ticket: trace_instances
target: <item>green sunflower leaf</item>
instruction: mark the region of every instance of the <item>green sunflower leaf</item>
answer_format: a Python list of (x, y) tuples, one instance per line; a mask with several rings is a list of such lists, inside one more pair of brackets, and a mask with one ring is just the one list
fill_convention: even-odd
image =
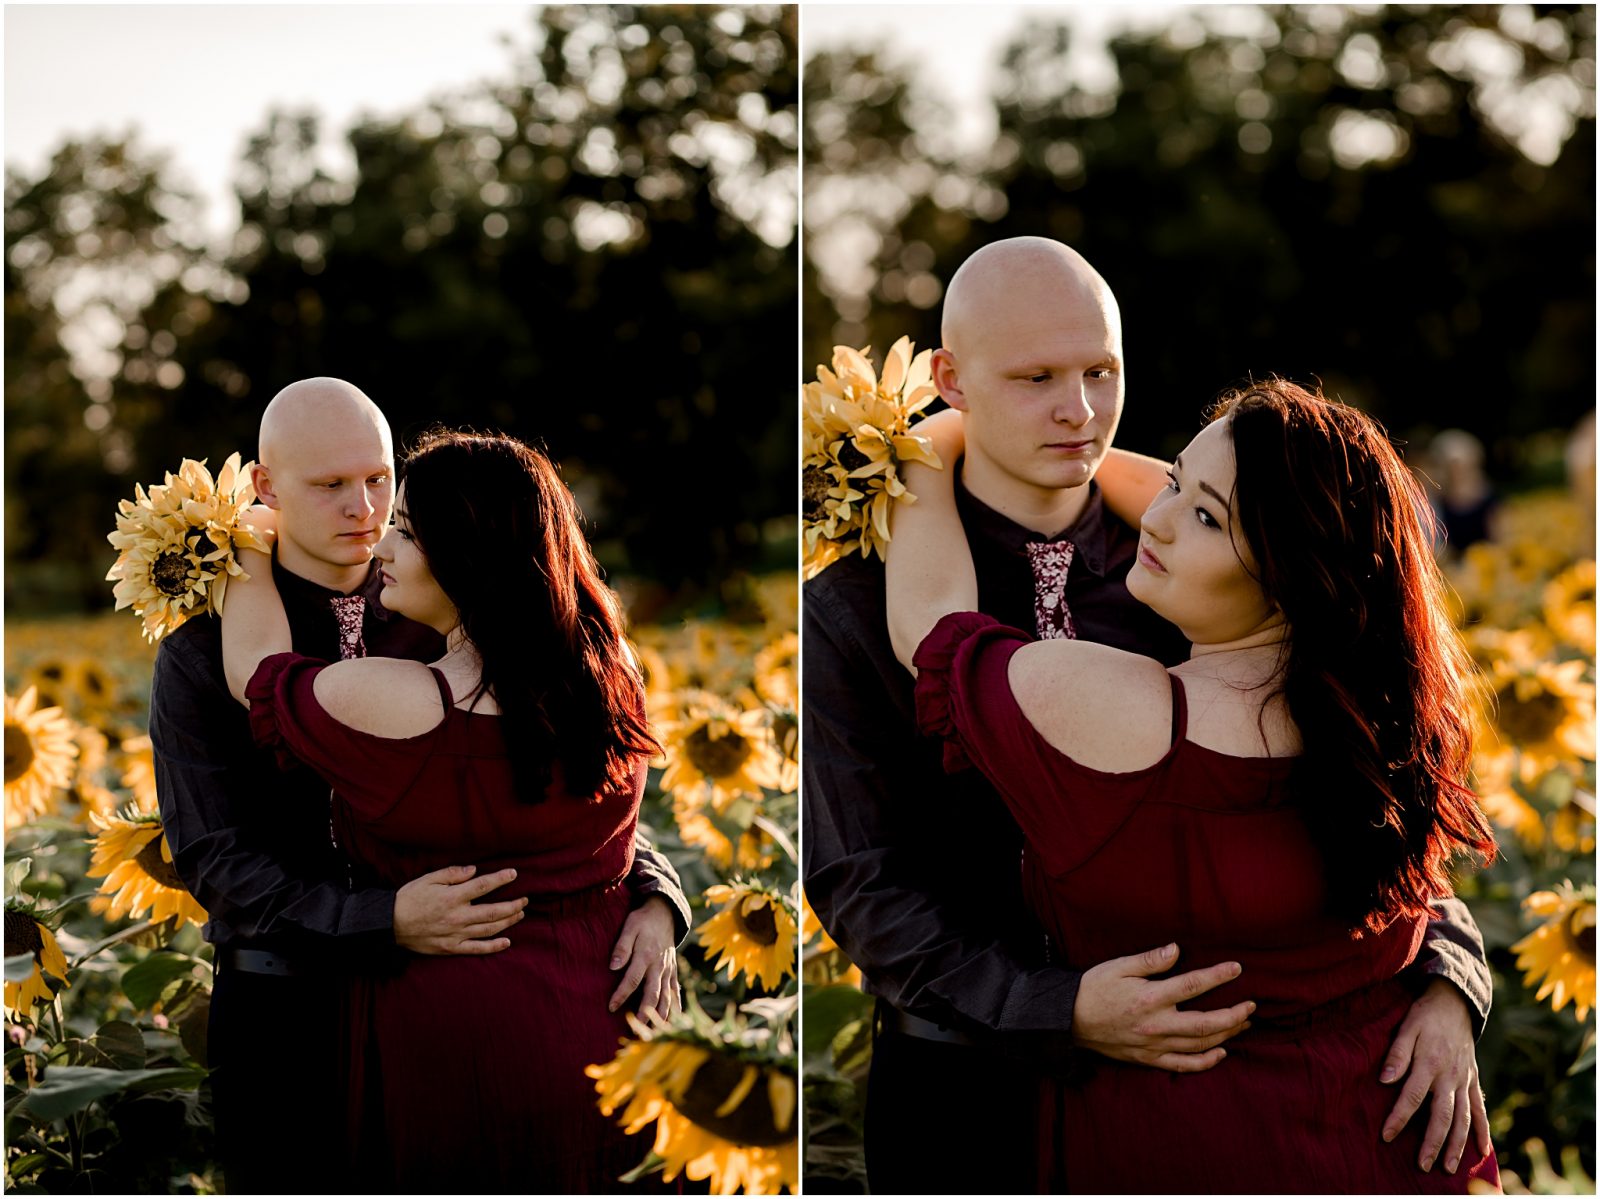
[(205, 1075), (204, 1071), (186, 1068), (123, 1070), (93, 1067), (52, 1065), (42, 1080), (32, 1088), (17, 1107), (42, 1123), (57, 1120), (81, 1110), (101, 1098), (130, 1089), (145, 1091), (166, 1087), (189, 1089), (198, 1085)]
[(128, 969), (121, 981), (123, 992), (137, 1010), (147, 1010), (158, 1001), (168, 984), (193, 970), (195, 962), (188, 957), (169, 953), (156, 953)]

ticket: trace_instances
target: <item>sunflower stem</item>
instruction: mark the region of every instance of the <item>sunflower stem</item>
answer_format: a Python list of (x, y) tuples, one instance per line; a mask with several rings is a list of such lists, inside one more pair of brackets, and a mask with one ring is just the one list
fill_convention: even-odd
[(151, 919), (125, 929), (95, 944), (70, 962), (68, 968), (74, 968), (106, 949), (117, 944), (134, 938), (157, 927), (165, 921)]
[(785, 831), (781, 827), (764, 816), (758, 814), (753, 817), (752, 824), (761, 829), (771, 837), (787, 855), (791, 862), (798, 863), (799, 857), (798, 852)]

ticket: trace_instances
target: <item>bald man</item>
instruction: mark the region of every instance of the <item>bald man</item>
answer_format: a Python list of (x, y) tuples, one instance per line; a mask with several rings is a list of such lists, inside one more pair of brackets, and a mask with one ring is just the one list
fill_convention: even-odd
[[(1022, 838), (998, 797), (975, 771), (945, 775), (937, 742), (917, 734), (911, 678), (894, 657), (888, 635), (882, 562), (851, 555), (805, 585), (803, 873), (809, 903), (878, 996), (865, 1128), (868, 1180), (873, 1193), (996, 1193), (1033, 1191), (1039, 1184), (1037, 1081), (1042, 1070), (1070, 1079), (1098, 1054), (1177, 1072), (1220, 1067), (1223, 1043), (1243, 1028), (1243, 1007), (1206, 1013), (1205, 992), (1229, 978), (1230, 963), (1182, 974), (1180, 945), (1078, 970), (1056, 962), (1020, 891)], [(932, 369), (942, 399), (965, 414), (966, 453), (958, 465), (957, 499), (977, 570), (983, 612), (1042, 637), (1083, 637), (1175, 664), (1189, 655), (1179, 632), (1129, 596), (1124, 580), (1136, 552), (1137, 534), (1109, 513), (1096, 477), (1103, 465), (1133, 473), (1147, 466), (1110, 452), (1124, 402), (1121, 317), (1112, 290), (1079, 253), (1047, 238), (1016, 238), (981, 248), (950, 279)], [(1437, 1095), (1423, 1153), (1465, 1142), (1472, 1050), (1492, 993), (1481, 941), (1464, 906), (1453, 901), (1433, 925), (1414, 971), (1423, 994), (1398, 1036), (1389, 1064), (1407, 1082), (1385, 1135), (1401, 1127), (1431, 1090)]]
[[(472, 862), (421, 877), (396, 891), (360, 878), (332, 838), (328, 786), (307, 768), (281, 772), (271, 753), (254, 746), (245, 710), (231, 700), (222, 667), (219, 621), (191, 619), (161, 643), (152, 686), (150, 723), (162, 817), (177, 873), (211, 915), (203, 933), (216, 947), (208, 1042), (218, 1155), (230, 1193), (362, 1189), (345, 1171), (340, 1029), (343, 983), (351, 971), (393, 969), (407, 954), (486, 954), (508, 947), (498, 933), (516, 920), (525, 900), (495, 902), (492, 893), (515, 876), (508, 870), (477, 877)], [(260, 501), (278, 512), (275, 581), (288, 613), (297, 651), (330, 660), (369, 653), (431, 662), (443, 654), (444, 642), (434, 631), (383, 609), (373, 550), (389, 521), (395, 467), (389, 423), (369, 398), (344, 380), (317, 378), (290, 384), (263, 412), (254, 482)], [(636, 903), (612, 955), (613, 969), (626, 966), (612, 1000), (614, 1009), (636, 992), (646, 1007), (669, 1007), (677, 1001), (675, 946), (688, 929), (689, 911), (671, 864), (640, 840), (629, 881)]]

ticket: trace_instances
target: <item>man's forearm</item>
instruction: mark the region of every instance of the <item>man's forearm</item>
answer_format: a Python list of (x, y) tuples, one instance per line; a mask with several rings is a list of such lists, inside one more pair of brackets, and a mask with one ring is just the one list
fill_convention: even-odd
[(627, 880), (634, 908), (651, 898), (659, 898), (666, 902), (673, 916), (676, 943), (681, 944), (688, 934), (692, 921), (689, 905), (678, 875), (667, 856), (657, 850), (643, 832), (635, 829), (634, 858)]
[(1482, 935), (1465, 903), (1455, 898), (1434, 901), (1434, 915), (1428, 924), (1423, 943), (1410, 970), (1414, 974), (1447, 980), (1459, 990), (1467, 1006), (1475, 1038), (1481, 1037), (1491, 1008), (1493, 996), (1493, 979), (1487, 963)]

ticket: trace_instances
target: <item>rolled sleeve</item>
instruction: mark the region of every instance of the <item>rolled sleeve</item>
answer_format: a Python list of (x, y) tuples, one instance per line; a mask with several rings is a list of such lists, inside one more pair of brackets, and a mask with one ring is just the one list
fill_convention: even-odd
[(1461, 993), (1467, 1005), (1475, 1039), (1482, 1036), (1492, 1004), (1493, 984), (1481, 933), (1465, 903), (1458, 898), (1435, 900), (1433, 913), (1411, 971), (1429, 978), (1443, 978), (1454, 984)]
[[(911, 711), (911, 683), (888, 649), (887, 628), (875, 637), (871, 624), (882, 608), (881, 588), (866, 580), (861, 595), (840, 594), (825, 575), (807, 588), (804, 613), (803, 806), (802, 869), (808, 900), (824, 926), (863, 973), (869, 990), (902, 1010), (979, 1037), (998, 1033), (993, 1045), (1002, 1053), (1021, 1046), (1042, 1066), (1063, 1066), (1072, 1060), (1072, 1013), (1081, 974), (1027, 963), (997, 937), (1000, 930), (1031, 919), (1020, 907), (1007, 918), (991, 903), (979, 911), (969, 900), (992, 870), (1016, 872), (1014, 856), (973, 857), (979, 838), (963, 843), (962, 824), (940, 820), (950, 812), (949, 781), (940, 769), (938, 745), (918, 738)], [(976, 818), (1006, 819), (996, 798)], [(958, 888), (951, 885), (951, 869), (965, 871)]]
[(393, 950), (394, 891), (381, 888), (350, 890), (328, 854), (326, 818), (289, 778), (264, 767), (270, 761), (252, 745), (245, 713), (221, 684), (220, 665), (209, 661), (206, 639), (182, 628), (163, 642), (157, 657), (151, 690), (150, 723), (159, 806), (175, 869), (211, 917), (204, 934), (213, 942), (266, 939), (279, 946), (361, 953)]
[(675, 940), (680, 946), (687, 936), (692, 922), (690, 909), (677, 872), (664, 854), (657, 850), (643, 832), (635, 830), (633, 865), (627, 878), (627, 884), (632, 895), (634, 907), (638, 907), (649, 899), (658, 897), (666, 901), (673, 915)]

